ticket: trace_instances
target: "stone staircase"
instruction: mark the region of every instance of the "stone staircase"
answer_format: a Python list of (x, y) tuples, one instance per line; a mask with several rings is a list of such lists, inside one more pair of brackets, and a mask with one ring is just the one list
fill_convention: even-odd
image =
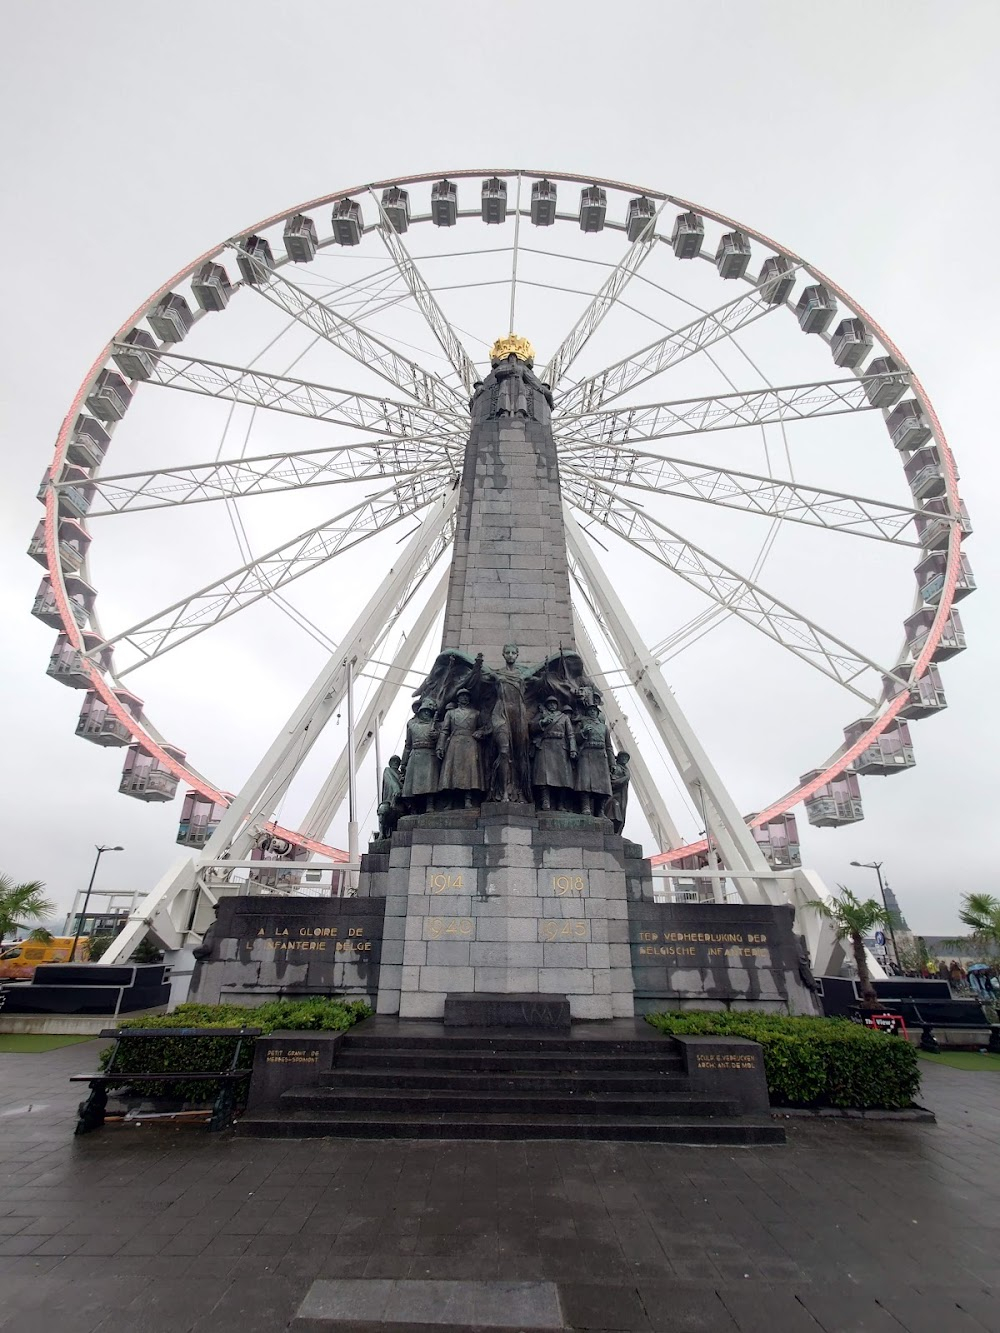
[(453, 1030), (432, 1022), (401, 1022), (381, 1031), (355, 1030), (345, 1036), (332, 1071), (319, 1086), (287, 1090), (276, 1105), (243, 1116), (236, 1125), (239, 1135), (307, 1137), (502, 1139), (597, 1139), (740, 1145), (784, 1142), (784, 1129), (767, 1117), (742, 1115), (736, 1102), (692, 1090), (679, 1046), (640, 1023), (575, 1024), (571, 1034), (529, 1034), (511, 1029)]

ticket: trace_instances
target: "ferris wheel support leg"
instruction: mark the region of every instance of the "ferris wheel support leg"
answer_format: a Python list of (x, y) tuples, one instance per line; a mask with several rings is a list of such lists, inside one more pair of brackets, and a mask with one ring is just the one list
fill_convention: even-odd
[[(682, 844), (683, 840), (653, 780), (637, 742), (612, 690), (605, 687), (602, 697), (602, 708), (617, 746), (630, 754), (631, 783), (660, 851), (665, 851)], [(601, 670), (594, 647), (585, 629), (577, 622), (576, 629), (577, 644), (587, 674), (593, 679), (600, 678)]]
[(703, 809), (709, 835), (719, 851), (724, 866), (743, 875), (749, 872), (754, 878), (735, 881), (743, 901), (780, 903), (786, 900), (753, 836), (685, 717), (609, 579), (594, 556), (579, 525), (567, 510), (565, 516), (567, 544), (588, 585), (591, 599), (600, 614), (625, 671), (665, 745), (698, 809)]
[(267, 822), (279, 800), (345, 695), (348, 662), (357, 669), (366, 663), (396, 605), (405, 594), (412, 574), (447, 526), (458, 498), (454, 490), (444, 502), (437, 504), (418, 529), (371, 600), (366, 605), (238, 795), (232, 801), (199, 858), (201, 863), (227, 858), (237, 860), (249, 853), (255, 825)]
[[(831, 921), (811, 905), (815, 902), (832, 900), (833, 896), (817, 872), (799, 867), (794, 874), (792, 897), (796, 910), (797, 929), (805, 935), (814, 973), (818, 975), (840, 975), (845, 965), (849, 961), (844, 942), (838, 938)], [(882, 966), (870, 951), (866, 950), (869, 972), (873, 980), (885, 979), (887, 974)]]
[[(379, 717), (387, 713), (404, 684), (406, 675), (426, 641), (446, 601), (448, 577), (447, 571), (441, 578), (392, 661), (392, 665), (365, 709), (355, 729), (355, 750), (358, 766), (363, 762), (375, 737)], [(346, 744), (301, 824), (301, 832), (308, 837), (322, 841), (344, 799), (348, 785), (348, 753)], [(381, 772), (376, 779), (381, 785)]]
[(148, 933), (152, 933), (163, 948), (168, 951), (178, 950), (185, 945), (188, 922), (197, 894), (195, 861), (190, 855), (185, 855), (164, 875), (156, 886), (131, 913), (124, 928), (116, 937), (100, 959), (101, 964), (112, 965), (126, 961)]

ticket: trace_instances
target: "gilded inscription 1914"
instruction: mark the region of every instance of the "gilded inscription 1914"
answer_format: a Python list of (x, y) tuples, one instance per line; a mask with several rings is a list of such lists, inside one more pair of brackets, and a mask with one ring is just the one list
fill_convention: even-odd
[(461, 891), (463, 887), (463, 877), (461, 873), (457, 874), (435, 873), (429, 877), (429, 885), (433, 894), (440, 894), (452, 890)]

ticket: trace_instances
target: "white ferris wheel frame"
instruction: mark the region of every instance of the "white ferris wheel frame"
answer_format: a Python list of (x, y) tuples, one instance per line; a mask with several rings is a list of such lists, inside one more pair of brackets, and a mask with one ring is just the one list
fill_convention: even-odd
[[(678, 196), (610, 179), (522, 168), (476, 168), (400, 177), (336, 191), (267, 218), (207, 251), (168, 280), (121, 325), (90, 368), (61, 425), (44, 495), (46, 562), (62, 632), (80, 655), (92, 689), (145, 752), (191, 789), (229, 809), (200, 859), (246, 854), (249, 829), (263, 826), (318, 857), (343, 864), (350, 854), (321, 840), (344, 794), (350, 755), (341, 758), (298, 831), (269, 823), (268, 801), (304, 756), (272, 748), (236, 799), (170, 753), (152, 723), (131, 715), (114, 694), (128, 670), (102, 669), (97, 654), (125, 638), (148, 660), (326, 560), (359, 534), (431, 509), (406, 551), (408, 571), (384, 582), (282, 734), (309, 720), (314, 741), (332, 698), (343, 698), (346, 671), (361, 669), (448, 544), (452, 484), (468, 432), (465, 399), (477, 371), (382, 208), (376, 190), (492, 176), (519, 183), (514, 226), (530, 215), (519, 199), (522, 183), (546, 180), (643, 197), (656, 203), (656, 215), (626, 252), (552, 358), (544, 375), (557, 386), (656, 242), (670, 242), (655, 226), (667, 204), (740, 232), (827, 288), (897, 364), (927, 420), (944, 472), (949, 526), (944, 585), (927, 638), (906, 677), (891, 669), (905, 687), (881, 706), (852, 685), (860, 671), (885, 669), (678, 535), (614, 488), (618, 483), (920, 548), (903, 533), (919, 510), (650, 452), (640, 446), (675, 436), (869, 409), (861, 367), (826, 381), (634, 407), (615, 405), (621, 394), (779, 307), (763, 304), (754, 277), (737, 297), (560, 394), (559, 443), (573, 573), (629, 680), (645, 703), (678, 769), (697, 798), (716, 847), (731, 870), (773, 878), (749, 831), (788, 811), (839, 775), (901, 714), (911, 685), (925, 675), (948, 623), (961, 570), (962, 513), (954, 459), (933, 405), (900, 351), (865, 309), (819, 269), (755, 228)], [(459, 379), (459, 389), (295, 285), (281, 271), (291, 260), (277, 256), (255, 291), (387, 380), (399, 397), (378, 397), (187, 356), (171, 343), (157, 349), (152, 381), (237, 402), (341, 422), (372, 434), (372, 442), (172, 468), (93, 480), (91, 516), (259, 493), (326, 481), (377, 477), (395, 484), (232, 573), (150, 620), (106, 640), (91, 615), (99, 647), (87, 646), (67, 593), (58, 536), (60, 478), (74, 422), (122, 339), (174, 288), (229, 251), (253, 263), (245, 240), (300, 214), (360, 197), (374, 202), (377, 217), (363, 231), (378, 230), (394, 264)], [(815, 773), (744, 822), (689, 729), (680, 743), (677, 718), (665, 724), (661, 708), (670, 692), (569, 511), (573, 505), (873, 705), (869, 728), (852, 744), (840, 746)], [(714, 850), (706, 839), (684, 844), (640, 760), (634, 776), (637, 794), (660, 846), (655, 865)], [(361, 750), (404, 678), (397, 662), (355, 730)], [(410, 663), (434, 618), (425, 610), (409, 643)], [(629, 723), (611, 696), (609, 718), (626, 738)], [(581, 628), (581, 650), (593, 664), (597, 657)], [(558, 222), (577, 222), (576, 213), (556, 212)], [(460, 211), (457, 218), (480, 217), (478, 209)], [(626, 231), (609, 216), (606, 229)]]

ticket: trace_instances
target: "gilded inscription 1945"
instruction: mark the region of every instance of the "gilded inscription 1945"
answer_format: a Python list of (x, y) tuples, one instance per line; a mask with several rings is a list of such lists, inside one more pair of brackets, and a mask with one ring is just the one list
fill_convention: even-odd
[(539, 937), (544, 942), (573, 942), (588, 941), (590, 937), (590, 921), (580, 918), (568, 919), (547, 919), (539, 921)]

